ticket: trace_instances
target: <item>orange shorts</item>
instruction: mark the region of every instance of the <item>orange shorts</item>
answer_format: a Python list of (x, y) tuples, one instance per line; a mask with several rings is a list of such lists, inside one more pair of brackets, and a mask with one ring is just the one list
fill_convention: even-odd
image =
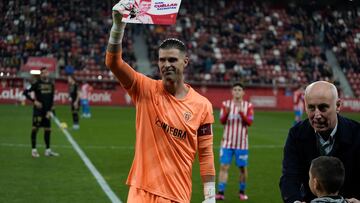
[(137, 187), (130, 186), (127, 201), (127, 203), (176, 203), (176, 202), (156, 195), (148, 192), (144, 190), (136, 188)]

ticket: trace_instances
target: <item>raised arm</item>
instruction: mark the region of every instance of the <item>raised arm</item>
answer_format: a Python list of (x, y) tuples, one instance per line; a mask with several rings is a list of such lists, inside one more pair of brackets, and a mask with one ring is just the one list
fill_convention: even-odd
[(251, 126), (253, 122), (254, 118), (254, 110), (252, 104), (250, 104), (246, 114), (241, 110), (240, 109), (239, 113), (243, 121), (246, 125)]
[(106, 57), (106, 66), (110, 69), (120, 82), (124, 88), (128, 88), (132, 85), (134, 78), (135, 71), (126, 63), (123, 61), (121, 56), (122, 52), (122, 42), (126, 24), (122, 22), (122, 18), (125, 11), (130, 9), (134, 2), (130, 0), (122, 0), (114, 6), (112, 12), (113, 24), (110, 33), (109, 41), (108, 43)]
[(220, 116), (219, 120), (220, 118), (220, 123), (224, 125), (226, 124), (228, 118), (229, 112), (229, 107), (228, 107), (223, 104), (220, 111)]

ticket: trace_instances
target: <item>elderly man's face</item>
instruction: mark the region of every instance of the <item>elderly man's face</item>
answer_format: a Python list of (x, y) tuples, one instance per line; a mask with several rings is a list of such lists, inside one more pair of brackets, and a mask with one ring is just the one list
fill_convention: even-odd
[(316, 85), (311, 88), (306, 94), (305, 96), (306, 112), (309, 119), (311, 125), (315, 130), (315, 131), (320, 133), (325, 132), (331, 130), (336, 126), (337, 120), (337, 113), (340, 109), (340, 100), (334, 94), (328, 86), (320, 85)]

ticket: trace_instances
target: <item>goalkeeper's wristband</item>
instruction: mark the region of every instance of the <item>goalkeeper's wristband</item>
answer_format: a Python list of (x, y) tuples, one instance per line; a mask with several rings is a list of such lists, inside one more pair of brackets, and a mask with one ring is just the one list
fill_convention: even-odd
[(203, 193), (204, 191), (204, 196), (205, 200), (210, 199), (214, 199), (215, 201), (215, 182), (205, 182), (204, 184), (204, 188)]
[(125, 30), (126, 23), (121, 23), (120, 25), (116, 25), (115, 22), (112, 27), (110, 32), (109, 43), (112, 44), (121, 44), (122, 42), (123, 37), (124, 33), (124, 28)]

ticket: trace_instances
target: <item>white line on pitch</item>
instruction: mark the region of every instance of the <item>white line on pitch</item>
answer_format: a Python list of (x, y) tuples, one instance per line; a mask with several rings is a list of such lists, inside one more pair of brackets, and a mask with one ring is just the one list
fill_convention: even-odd
[(52, 115), (52, 117), (56, 124), (62, 131), (72, 146), (79, 155), (87, 167), (93, 175), (101, 187), (102, 189), (111, 201), (113, 203), (122, 203), (121, 201), (111, 189), (105, 180), (86, 155), (80, 147), (72, 137), (70, 133), (64, 128), (61, 128), (60, 122), (56, 116)]

